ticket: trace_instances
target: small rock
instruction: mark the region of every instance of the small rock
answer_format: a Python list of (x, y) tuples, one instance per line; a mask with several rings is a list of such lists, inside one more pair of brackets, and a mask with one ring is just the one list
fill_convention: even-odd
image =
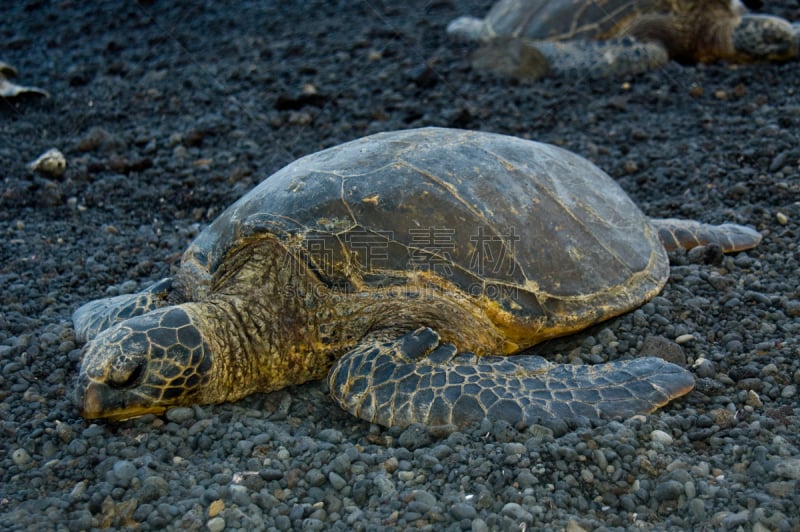
[(781, 397), (784, 398), (791, 398), (795, 396), (797, 392), (797, 386), (791, 384), (784, 387), (781, 392)]
[(331, 485), (334, 489), (338, 491), (342, 489), (348, 485), (345, 479), (337, 473), (331, 470), (328, 475), (328, 479)]
[(660, 502), (678, 499), (682, 495), (684, 494), (684, 487), (681, 482), (674, 480), (668, 480), (658, 484), (654, 492), (654, 497)]
[(208, 512), (209, 517), (211, 518), (215, 517), (224, 509), (225, 505), (224, 501), (221, 499), (217, 499), (212, 501), (209, 507)]
[(165, 416), (169, 421), (180, 424), (185, 422), (194, 418), (194, 411), (192, 408), (184, 407), (177, 407), (169, 409), (166, 413)]
[(25, 449), (19, 448), (12, 452), (11, 457), (13, 462), (18, 466), (22, 466), (27, 464), (31, 461), (31, 457)]
[(412, 450), (430, 445), (431, 441), (431, 438), (426, 428), (419, 424), (411, 424), (406, 430), (402, 432), (398, 438), (398, 445), (407, 449)]
[(241, 485), (233, 484), (228, 487), (232, 502), (242, 508), (244, 508), (250, 505), (252, 501), (249, 495), (247, 487)]
[(436, 504), (436, 497), (427, 491), (423, 490), (413, 490), (411, 494), (414, 500), (422, 503), (427, 506), (432, 506)]
[(123, 487), (127, 486), (136, 475), (137, 470), (135, 465), (131, 462), (127, 460), (121, 460), (114, 463), (113, 468), (113, 472), (118, 484)]
[(784, 478), (800, 480), (800, 458), (788, 458), (786, 459), (782, 459), (775, 467), (775, 473)]
[(35, 160), (29, 164), (29, 168), (33, 171), (49, 177), (56, 178), (61, 177), (65, 172), (67, 163), (65, 157), (61, 151), (55, 148), (51, 148), (42, 154)]
[(716, 369), (715, 364), (711, 361), (705, 358), (700, 357), (702, 358), (698, 358), (694, 364), (695, 370), (699, 378), (713, 378), (716, 374)]
[(209, 532), (220, 532), (225, 529), (226, 524), (223, 518), (219, 517), (215, 517), (210, 519), (206, 522), (207, 529), (208, 527)]
[(139, 493), (139, 498), (141, 502), (150, 502), (166, 495), (169, 493), (169, 485), (165, 479), (156, 475), (152, 475), (145, 478)]
[(704, 519), (706, 515), (705, 503), (702, 499), (694, 498), (689, 503), (689, 508), (692, 515), (697, 519)]
[(450, 512), (456, 520), (461, 520), (467, 519), (471, 520), (477, 518), (477, 512), (474, 507), (467, 503), (461, 502), (451, 505)]
[(747, 395), (746, 404), (754, 408), (762, 408), (763, 404), (757, 392), (753, 390), (748, 390)]
[(749, 521), (750, 514), (750, 510), (742, 510), (742, 511), (726, 515), (721, 521), (724, 529), (729, 530), (736, 529), (736, 528), (745, 524)]
[(502, 507), (501, 514), (517, 522), (531, 523), (534, 517), (517, 503), (509, 502)]
[(663, 445), (670, 445), (674, 442), (672, 436), (663, 431), (659, 430), (655, 430), (651, 432), (651, 440), (655, 442), (660, 443)]
[(318, 434), (318, 438), (323, 441), (330, 443), (336, 444), (341, 443), (344, 439), (343, 434), (339, 431), (335, 429), (328, 428), (321, 430)]

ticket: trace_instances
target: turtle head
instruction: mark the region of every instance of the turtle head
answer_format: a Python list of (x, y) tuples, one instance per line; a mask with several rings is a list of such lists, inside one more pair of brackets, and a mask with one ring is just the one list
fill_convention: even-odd
[(161, 413), (171, 406), (192, 404), (202, 402), (203, 391), (209, 381), (212, 363), (211, 349), (204, 339), (200, 328), (190, 314), (181, 305), (163, 308), (120, 322), (97, 335), (85, 346), (75, 399), (80, 414), (87, 419), (103, 418), (113, 420), (122, 420), (150, 413)]
[(800, 28), (781, 18), (767, 15), (748, 15), (743, 16), (739, 24), (734, 28), (732, 36), (732, 44), (734, 53), (745, 61), (785, 61), (796, 58), (800, 53)]

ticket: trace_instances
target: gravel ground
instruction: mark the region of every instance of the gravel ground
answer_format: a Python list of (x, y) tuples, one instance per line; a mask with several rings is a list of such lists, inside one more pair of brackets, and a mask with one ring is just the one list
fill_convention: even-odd
[[(457, 15), (486, 13), (490, 0), (247, 2), (141, 2), (109, 3), (103, 11), (91, 3), (32, 1), (8, 3), (1, 8), (2, 59), (18, 68), (20, 83), (45, 87), (53, 97), (0, 103), (0, 165), (2, 169), (0, 293), (0, 529), (81, 529), (136, 526), (148, 529), (374, 529), (378, 527), (448, 530), (606, 528), (789, 530), (800, 529), (800, 340), (800, 264), (797, 246), (800, 217), (800, 72), (798, 64), (735, 67), (670, 65), (660, 71), (623, 79), (515, 83), (470, 71), (466, 58), (469, 45), (448, 42), (443, 27)], [(373, 132), (430, 125), (451, 126), (500, 132), (559, 144), (593, 160), (617, 179), (648, 214), (753, 224), (765, 235), (760, 248), (718, 261), (691, 254), (675, 254), (672, 276), (663, 294), (637, 311), (538, 350), (558, 360), (595, 362), (662, 348), (676, 352), (697, 373), (697, 390), (648, 418), (578, 427), (535, 426), (522, 431), (495, 422), (441, 438), (419, 429), (386, 430), (352, 418), (331, 405), (323, 383), (312, 383), (226, 405), (180, 409), (119, 424), (91, 424), (80, 418), (69, 400), (81, 355), (73, 336), (69, 315), (82, 301), (139, 289), (170, 273), (193, 234), (258, 181), (301, 155)], [(51, 146), (63, 150), (69, 165), (64, 177), (49, 180), (28, 171), (26, 164)], [(767, 1), (763, 10), (800, 21), (800, 6), (791, 0)]]

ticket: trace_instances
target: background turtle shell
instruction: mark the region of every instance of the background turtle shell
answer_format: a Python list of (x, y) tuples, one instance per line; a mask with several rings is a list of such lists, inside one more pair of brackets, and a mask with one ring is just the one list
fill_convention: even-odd
[(482, 38), (488, 40), (496, 36), (506, 36), (523, 37), (536, 40), (603, 39), (624, 34), (627, 25), (635, 18), (644, 13), (668, 13), (687, 14), (694, 10), (717, 9), (726, 12), (730, 11), (728, 0), (605, 0), (601, 1), (583, 0), (501, 0), (493, 5), (486, 17)]
[[(231, 206), (196, 238), (184, 255), (184, 262), (211, 274), (241, 244), (265, 233), (277, 235), (295, 254), (300, 255), (326, 284), (337, 290), (355, 290), (408, 283), (415, 269), (437, 274), (470, 295), (496, 302), (513, 316), (524, 319), (557, 316), (549, 325), (572, 329), (628, 310), (659, 291), (669, 271), (666, 254), (645, 216), (609, 176), (585, 159), (555, 146), (495, 134), (446, 129), (430, 128), (376, 134), (307, 156), (281, 169)], [(565, 319), (574, 325), (560, 325)]]

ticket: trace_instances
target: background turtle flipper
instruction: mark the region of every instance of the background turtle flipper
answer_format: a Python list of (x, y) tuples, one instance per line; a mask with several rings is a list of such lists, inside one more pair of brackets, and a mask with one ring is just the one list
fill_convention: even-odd
[(363, 344), (342, 357), (330, 372), (328, 380), (333, 398), (345, 410), (363, 419), (386, 426), (405, 426), (416, 423), (432, 426), (446, 425), (463, 427), (486, 418), (527, 425), (548, 420), (619, 418), (648, 413), (689, 392), (694, 386), (694, 376), (683, 368), (655, 357), (649, 357), (590, 366), (557, 365), (532, 355), (478, 357), (470, 353), (457, 353), (454, 345), (438, 343), (438, 335), (430, 329), (422, 328), (391, 342), (372, 342)]
[(600, 41), (588, 40), (563, 41), (534, 41), (513, 37), (498, 37), (485, 43), (471, 54), (471, 65), (478, 70), (489, 70), (498, 74), (523, 79), (536, 79), (548, 75), (573, 79), (587, 78), (594, 79), (615, 75), (635, 74), (658, 68), (667, 63), (669, 59), (667, 51), (662, 45), (652, 42), (641, 42), (631, 38), (623, 38)]
[(664, 247), (669, 251), (683, 248), (688, 250), (701, 245), (719, 245), (724, 253), (738, 252), (756, 247), (760, 242), (762, 238), (761, 234), (753, 228), (736, 224), (711, 225), (695, 221), (678, 219), (651, 219), (651, 222), (656, 229)]
[(93, 338), (100, 332), (121, 321), (144, 314), (166, 304), (167, 297), (172, 288), (172, 278), (165, 278), (155, 283), (141, 292), (131, 294), (127, 294), (91, 301), (81, 306), (73, 313), (72, 317), (76, 340), (81, 343), (87, 342)]

